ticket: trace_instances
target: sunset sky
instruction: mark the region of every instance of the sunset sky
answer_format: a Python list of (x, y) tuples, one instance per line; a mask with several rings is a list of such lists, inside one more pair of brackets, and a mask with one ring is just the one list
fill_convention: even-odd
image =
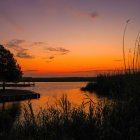
[(123, 65), (122, 56), (122, 40), (123, 32), (126, 22), (126, 20), (131, 19), (127, 30), (126, 39), (126, 49), (127, 51), (133, 48), (136, 37), (140, 29), (140, 0), (0, 0), (0, 44), (2, 44), (12, 52), (20, 65), (21, 66), (25, 76), (47, 77), (66, 76), (93, 76), (98, 71), (102, 70), (121, 69)]

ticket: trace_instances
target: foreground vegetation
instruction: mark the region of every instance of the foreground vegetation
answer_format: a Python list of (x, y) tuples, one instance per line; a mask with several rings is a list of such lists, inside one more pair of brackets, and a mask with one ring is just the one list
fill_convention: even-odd
[[(129, 72), (112, 74), (108, 74), (98, 75), (96, 78), (95, 82), (91, 83), (91, 82), (84, 87), (80, 89), (84, 91), (89, 91), (90, 93), (95, 92), (99, 95), (102, 96), (110, 98), (115, 104), (111, 105), (112, 108), (108, 107), (105, 102), (105, 108), (107, 108), (106, 112), (102, 112), (103, 120), (102, 118), (103, 123), (101, 123), (100, 127), (97, 128), (103, 128), (98, 131), (103, 133), (100, 134), (103, 136), (103, 139), (113, 139), (132, 140), (136, 140), (140, 139), (140, 109), (139, 111), (140, 103), (140, 73), (139, 71), (135, 71), (133, 72)], [(106, 131), (108, 131), (109, 135), (107, 135)]]
[[(0, 139), (29, 140), (81, 140), (79, 139), (88, 140), (94, 139), (97, 140), (136, 140), (140, 139), (140, 109), (139, 111), (140, 105), (139, 100), (130, 100), (126, 102), (119, 102), (103, 100), (96, 104), (87, 96), (86, 100), (79, 106), (75, 107), (68, 101), (67, 96), (63, 95), (60, 99), (55, 106), (49, 106), (43, 110), (41, 107), (40, 111), (35, 113), (32, 108), (32, 104), (30, 103), (26, 106), (24, 108), (23, 118), (15, 121), (10, 117), (13, 111), (14, 109), (11, 109), (12, 111), (3, 110), (0, 114), (0, 121), (1, 119), (0, 128)], [(12, 115), (12, 118), (16, 117)]]
[(124, 73), (116, 74), (110, 74), (98, 75), (96, 78), (94, 83), (91, 83), (91, 82), (86, 85), (86, 87), (81, 88), (81, 90), (86, 91), (92, 92), (96, 92), (97, 94), (102, 95), (107, 97), (111, 97), (116, 99), (116, 98), (120, 99), (124, 99), (127, 100), (129, 98), (140, 97), (140, 72), (135, 72), (137, 73), (128, 73), (122, 74)]

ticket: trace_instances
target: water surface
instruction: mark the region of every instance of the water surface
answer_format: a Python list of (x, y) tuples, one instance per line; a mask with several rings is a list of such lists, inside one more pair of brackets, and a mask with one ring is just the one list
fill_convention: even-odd
[[(14, 87), (14, 89), (19, 89), (30, 90), (40, 94), (41, 95), (40, 99), (35, 99), (31, 100), (32, 105), (34, 110), (38, 110), (41, 107), (46, 108), (44, 107), (48, 105), (46, 104), (54, 104), (57, 100), (58, 99), (64, 94), (66, 94), (67, 95), (69, 100), (75, 105), (79, 105), (80, 104), (84, 101), (85, 95), (85, 92), (84, 92), (79, 89), (87, 84), (86, 82), (37, 82), (36, 81), (35, 86), (31, 87)], [(17, 103), (18, 102), (11, 102), (3, 104), (0, 104), (1, 108), (3, 107), (8, 108), (9, 108), (15, 104), (20, 104), (21, 108), (28, 103), (27, 99), (26, 101), (21, 101)], [(92, 98), (94, 102), (97, 102), (99, 98), (97, 96), (95, 93), (89, 94), (90, 93), (86, 93), (87, 94)]]

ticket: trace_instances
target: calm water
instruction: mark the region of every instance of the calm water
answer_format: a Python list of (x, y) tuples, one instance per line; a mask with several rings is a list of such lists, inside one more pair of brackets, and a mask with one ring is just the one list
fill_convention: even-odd
[[(43, 108), (48, 104), (52, 104), (56, 102), (63, 94), (67, 94), (68, 98), (74, 105), (78, 105), (81, 104), (85, 97), (85, 92), (84, 92), (79, 89), (87, 84), (86, 82), (36, 82), (36, 85), (33, 87), (15, 88), (18, 89), (22, 89), (31, 90), (35, 92), (40, 93), (41, 97), (42, 98), (38, 99), (31, 100), (33, 107), (34, 110), (38, 110), (40, 107), (44, 107)], [(19, 104), (20, 108), (21, 108), (29, 102), (27, 101), (22, 101), (20, 102), (13, 102), (2, 104), (0, 104), (1, 107), (10, 108), (16, 105), (18, 106)], [(97, 102), (99, 98), (98, 98), (96, 94), (89, 94), (89, 96), (95, 101), (93, 102)], [(87, 92), (86, 94), (88, 94)]]

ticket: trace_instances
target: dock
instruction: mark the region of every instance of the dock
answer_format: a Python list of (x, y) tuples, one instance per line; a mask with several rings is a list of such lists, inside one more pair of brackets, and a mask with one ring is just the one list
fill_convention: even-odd
[(36, 92), (25, 90), (21, 90), (9, 89), (7, 90), (3, 93), (2, 89), (1, 91), (0, 89), (0, 103), (8, 102), (15, 101), (21, 101), (25, 100), (38, 99), (40, 98), (40, 94), (38, 93), (34, 93)]
[[(22, 83), (24, 84), (18, 83), (7, 83), (6, 82), (5, 87), (28, 87), (35, 86), (35, 85), (34, 81), (33, 83), (27, 82), (29, 83)], [(1, 87), (4, 85), (0, 84), (0, 88)]]

